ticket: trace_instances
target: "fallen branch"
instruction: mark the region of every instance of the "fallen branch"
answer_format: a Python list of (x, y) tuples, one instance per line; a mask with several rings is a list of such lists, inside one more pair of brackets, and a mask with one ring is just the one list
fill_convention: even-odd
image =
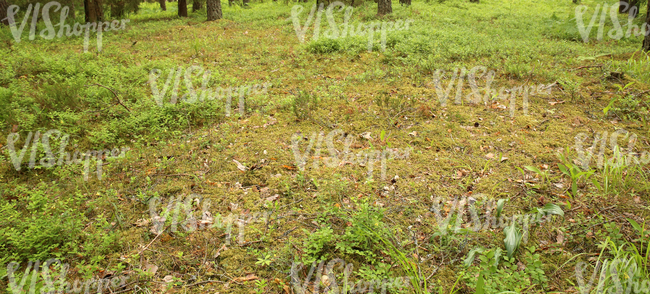
[(106, 86), (99, 84), (90, 84), (85, 86), (97, 86), (105, 88), (112, 92), (120, 105), (124, 107), (129, 113), (131, 112), (128, 107), (127, 107), (123, 104), (114, 90)]

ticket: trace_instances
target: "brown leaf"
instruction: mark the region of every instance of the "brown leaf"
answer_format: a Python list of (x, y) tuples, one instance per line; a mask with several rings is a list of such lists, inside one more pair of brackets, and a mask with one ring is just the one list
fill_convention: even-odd
[(549, 104), (553, 106), (553, 105), (565, 103), (565, 101), (563, 100), (561, 101), (550, 101)]
[(237, 166), (238, 169), (242, 171), (246, 171), (247, 169), (248, 168), (236, 160), (234, 158), (233, 161)]
[(557, 230), (558, 234), (556, 239), (558, 244), (563, 244), (564, 242), (564, 235), (562, 231), (561, 230)]
[(257, 280), (259, 278), (254, 274), (249, 274), (245, 277), (238, 277), (233, 279), (234, 282), (241, 282), (253, 280)]
[(271, 202), (274, 201), (279, 198), (279, 194), (275, 194), (274, 196), (268, 197), (264, 200), (267, 202)]

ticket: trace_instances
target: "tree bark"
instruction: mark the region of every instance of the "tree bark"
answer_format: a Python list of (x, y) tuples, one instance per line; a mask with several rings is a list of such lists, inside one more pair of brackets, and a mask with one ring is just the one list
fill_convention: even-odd
[(208, 21), (212, 21), (223, 18), (222, 17), (221, 0), (206, 0), (207, 19)]
[(378, 0), (378, 15), (383, 15), (392, 13), (392, 4), (391, 0)]
[(192, 12), (195, 12), (200, 10), (201, 8), (202, 10), (202, 0), (193, 0), (193, 5), (192, 3), (193, 7)]
[(97, 20), (96, 11), (94, 7), (94, 1), (90, 0), (84, 0), (84, 4), (85, 20), (86, 23), (92, 22), (96, 22)]
[(648, 1), (648, 9), (646, 17), (645, 22), (643, 25), (645, 29), (645, 30), (642, 29), (641, 31), (645, 31), (645, 35), (642, 48), (645, 52), (650, 52), (650, 1)]
[(162, 11), (166, 11), (166, 0), (158, 0), (159, 3), (162, 10)]
[(95, 10), (95, 14), (97, 19), (97, 21), (104, 21), (104, 17), (103, 4), (101, 0), (93, 0), (94, 4), (93, 6)]
[(7, 12), (9, 5), (9, 3), (5, 0), (0, 0), (0, 19), (2, 24), (7, 26), (9, 25), (9, 21), (7, 18)]
[(244, 0), (242, 1), (242, 5), (243, 7), (247, 7), (249, 6), (248, 3), (249, 5), (249, 0)]
[(620, 1), (619, 2), (619, 13), (628, 13), (630, 17), (636, 18), (638, 15), (640, 9), (639, 0), (622, 0)]
[(188, 17), (187, 4), (187, 0), (178, 0), (178, 16), (181, 17)]

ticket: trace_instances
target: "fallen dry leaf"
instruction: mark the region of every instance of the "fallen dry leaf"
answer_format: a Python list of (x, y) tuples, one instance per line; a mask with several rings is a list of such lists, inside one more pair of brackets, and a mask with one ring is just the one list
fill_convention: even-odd
[(135, 223), (136, 226), (139, 227), (147, 226), (149, 224), (149, 220), (147, 219), (138, 219)]
[(254, 274), (249, 274), (245, 277), (238, 277), (233, 279), (234, 282), (241, 282), (253, 280), (257, 280), (259, 278)]
[(267, 202), (271, 202), (274, 201), (279, 198), (279, 194), (274, 194), (276, 195), (268, 197), (264, 200)]
[(242, 171), (246, 171), (247, 169), (248, 168), (236, 160), (234, 158), (233, 161), (237, 166), (238, 169)]
[(495, 155), (493, 153), (489, 153), (484, 156), (489, 159), (494, 159)]
[(561, 101), (550, 101), (549, 104), (553, 106), (553, 105), (565, 103), (565, 101), (563, 100)]

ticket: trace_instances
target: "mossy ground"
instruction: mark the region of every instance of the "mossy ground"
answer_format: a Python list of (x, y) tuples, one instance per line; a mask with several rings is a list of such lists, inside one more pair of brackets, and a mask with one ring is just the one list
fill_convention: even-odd
[[(616, 222), (626, 241), (633, 239), (626, 217), (642, 222), (650, 216), (648, 185), (643, 173), (629, 173), (627, 181), (615, 192), (603, 193), (589, 182), (581, 182), (578, 195), (569, 198), (571, 181), (558, 170), (558, 152), (574, 146), (577, 133), (611, 132), (622, 128), (639, 135), (638, 150), (648, 149), (647, 108), (615, 109), (604, 115), (602, 111), (615, 96), (648, 103), (648, 59), (639, 50), (641, 37), (583, 43), (569, 20), (576, 8), (570, 1), (483, 1), (479, 4), (453, 0), (441, 2), (414, 2), (410, 8), (393, 3), (394, 13), (384, 19), (416, 19), (410, 31), (392, 34), (387, 52), (365, 52), (365, 40), (344, 39), (336, 52), (320, 53), (320, 42), (299, 44), (290, 19), (291, 3), (252, 3), (252, 9), (224, 6), (224, 20), (205, 22), (204, 10), (185, 19), (176, 18), (172, 2), (168, 12), (159, 12), (156, 4), (144, 4), (139, 15), (132, 15), (127, 30), (104, 35), (103, 53), (97, 54), (91, 39), (91, 53), (82, 53), (82, 39), (74, 38), (14, 42), (9, 29), (2, 28), (0, 52), (3, 139), (16, 126), (18, 133), (55, 128), (69, 134), (80, 150), (130, 146), (127, 156), (105, 165), (103, 179), (82, 180), (82, 165), (15, 171), (6, 152), (1, 171), (0, 223), (27, 233), (3, 231), (8, 241), (0, 242), (4, 263), (57, 257), (71, 264), (76, 276), (97, 276), (106, 271), (123, 271), (135, 277), (137, 287), (158, 293), (251, 293), (260, 286), (240, 278), (252, 274), (269, 282), (266, 293), (285, 293), (292, 261), (305, 259), (310, 234), (328, 226), (341, 235), (350, 225), (340, 215), (353, 214), (364, 203), (387, 209), (385, 219), (408, 258), (418, 259), (426, 276), (437, 268), (429, 283), (449, 292), (463, 271), (462, 261), (472, 247), (504, 247), (501, 229), (448, 237), (433, 236), (438, 229), (434, 215), (429, 211), (435, 197), (451, 198), (481, 194), (490, 199), (508, 199), (504, 215), (527, 213), (550, 202), (564, 207), (565, 215), (533, 229), (527, 244), (540, 253), (549, 286), (530, 288), (530, 292), (575, 292), (575, 255), (600, 253), (597, 243), (605, 239), (603, 223)], [(194, 63), (213, 72), (212, 88), (272, 82), (268, 94), (247, 98), (245, 115), (224, 116), (223, 101), (157, 107), (147, 80), (151, 69), (186, 68)], [(255, 222), (245, 226), (245, 246), (238, 246), (236, 225), (231, 245), (220, 251), (225, 242), (225, 228), (152, 234), (149, 225), (135, 225), (142, 219), (150, 219), (148, 201), (154, 195), (166, 199), (194, 194), (212, 199), (212, 215), (243, 214), (274, 211), (268, 223)], [(514, 115), (495, 104), (440, 104), (432, 80), (435, 71), (480, 65), (497, 72), (492, 88), (556, 83), (550, 95), (531, 95), (528, 115), (524, 115), (520, 95)], [(366, 167), (351, 163), (333, 168), (322, 164), (329, 154), (324, 143), (321, 158), (310, 155), (304, 173), (297, 168), (290, 140), (298, 131), (308, 138), (315, 132), (327, 134), (338, 128), (357, 139), (351, 151), (413, 148), (408, 158), (388, 160), (385, 180), (377, 164), (369, 182)], [(374, 22), (376, 5), (368, 3), (355, 9), (354, 21)], [(368, 262), (358, 255), (345, 255), (327, 246), (320, 254), (328, 259), (340, 257), (360, 265)], [(536, 166), (551, 173), (553, 183), (547, 186), (536, 174), (517, 171), (525, 166)], [(300, 91), (316, 97), (316, 104), (297, 105), (294, 101)], [(96, 83), (113, 88), (129, 110), (115, 104), (114, 95), (107, 90), (85, 86)], [(153, 277), (140, 272), (153, 264), (159, 268)], [(255, 263), (266, 254), (272, 254), (270, 266)], [(61, 211), (69, 211), (73, 225), (65, 226)], [(400, 270), (386, 251), (380, 259)], [(233, 160), (256, 169), (240, 172)], [(174, 287), (162, 281), (167, 275), (178, 279)], [(30, 228), (45, 231), (47, 236), (28, 235)], [(607, 78), (613, 72), (624, 72), (624, 79)], [(565, 81), (577, 82), (578, 88), (571, 93)], [(461, 281), (460, 293), (474, 292)], [(614, 85), (634, 84), (622, 92)], [(466, 82), (462, 98), (472, 90)], [(293, 108), (297, 106), (302, 119), (297, 118)], [(369, 131), (372, 140), (359, 137)], [(308, 140), (299, 145), (304, 153)]]

